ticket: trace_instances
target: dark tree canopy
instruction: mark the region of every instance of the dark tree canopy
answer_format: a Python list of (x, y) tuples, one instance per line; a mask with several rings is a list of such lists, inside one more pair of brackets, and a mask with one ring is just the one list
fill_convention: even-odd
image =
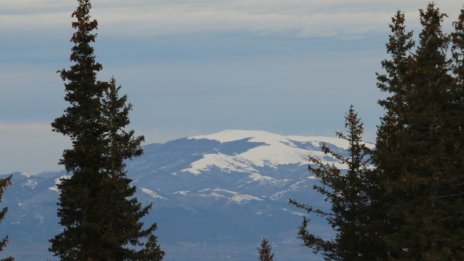
[[(8, 176), (8, 177), (0, 179), (0, 202), (1, 202), (5, 191), (8, 186), (12, 184), (11, 183), (12, 176)], [(4, 250), (8, 242), (8, 236), (4, 236), (6, 237), (0, 240), (0, 252)], [(3, 221), (4, 218), (9, 208), (5, 207), (0, 210), (0, 222)], [(2, 261), (10, 261), (15, 260), (11, 257), (7, 257), (9, 258), (2, 259)]]
[(417, 44), (413, 40), (414, 34), (406, 30), (404, 13), (397, 11), (390, 26), (391, 32), (386, 48), (390, 57), (382, 61), (383, 73), (377, 75), (379, 89), (387, 94), (379, 103), (385, 111), (378, 128), (375, 151), (371, 154), (361, 147), (362, 126), (351, 109), (346, 118), (347, 124), (350, 157), (346, 158), (331, 152), (328, 148), (323, 148), (324, 152), (330, 154), (348, 167), (346, 173), (330, 164), (324, 164), (313, 157), (309, 168), (320, 180), (321, 185), (314, 187), (331, 203), (331, 211), (326, 212), (295, 201), (290, 202), (310, 213), (324, 215), (337, 234), (333, 240), (325, 240), (312, 232), (309, 219), (304, 219), (299, 234), (305, 245), (317, 252), (322, 252), (327, 260), (464, 260), (464, 141), (464, 8), (460, 13), (458, 21), (454, 22), (454, 31), (449, 34), (443, 32), (443, 21), (447, 17), (435, 4), (431, 3), (424, 9), (419, 10), (421, 27)]
[(385, 74), (378, 74), (378, 88), (390, 95), (383, 100), (379, 100), (379, 104), (384, 107), (386, 112), (381, 122), (377, 132), (376, 149), (373, 154), (373, 160), (376, 166), (377, 182), (381, 189), (374, 201), (376, 204), (375, 209), (378, 215), (371, 222), (372, 230), (380, 234), (383, 248), (378, 254), (379, 258), (384, 259), (394, 251), (385, 242), (385, 235), (394, 233), (396, 229), (404, 221), (397, 211), (388, 212), (387, 210), (394, 201), (402, 202), (401, 197), (392, 192), (392, 188), (395, 186), (391, 181), (398, 179), (403, 167), (404, 159), (399, 150), (399, 147), (406, 127), (405, 116), (408, 104), (406, 95), (411, 87), (412, 77), (411, 72), (414, 61), (413, 47), (414, 49), (413, 32), (406, 32), (405, 19), (404, 14), (398, 11), (392, 19), (390, 26), (391, 33), (386, 47), (387, 52), (392, 58), (383, 60), (381, 64), (385, 71)]
[[(380, 90), (390, 93), (388, 97), (380, 102), (386, 112), (379, 127), (375, 153), (373, 157), (381, 191), (376, 200), (380, 204), (384, 217), (379, 217), (375, 230), (383, 237), (384, 251), (388, 259), (415, 260), (462, 260), (464, 253), (462, 244), (464, 240), (463, 221), (464, 205), (462, 155), (464, 151), (462, 145), (464, 125), (462, 82), (459, 75), (462, 69), (462, 14), (455, 24), (455, 32), (449, 35), (442, 31), (443, 20), (446, 16), (432, 2), (426, 9), (420, 10), (420, 21), (422, 26), (417, 47), (412, 44), (412, 34), (405, 31), (404, 16), (400, 13), (393, 19), (392, 32), (387, 49), (392, 58), (381, 63), (386, 73), (378, 77)], [(448, 58), (450, 41), (452, 41), (452, 49), (453, 59)]]
[(160, 247), (157, 241), (157, 236), (153, 233), (151, 233), (148, 237), (148, 239), (142, 252), (141, 253), (141, 258), (137, 260), (142, 261), (161, 261), (165, 255), (165, 253)]
[(97, 74), (103, 67), (96, 62), (92, 44), (95, 40), (96, 34), (92, 32), (97, 29), (98, 22), (90, 17), (91, 4), (89, 0), (78, 0), (79, 5), (72, 16), (78, 20), (71, 24), (75, 30), (71, 40), (74, 44), (70, 58), (73, 64), (70, 68), (61, 70), (61, 77), (65, 81), (66, 101), (70, 103), (64, 114), (52, 123), (53, 130), (70, 137), (72, 142), (72, 148), (64, 151), (60, 162), (70, 175), (58, 185), (60, 190), (58, 214), (63, 230), (51, 240), (51, 251), (62, 260), (147, 260), (148, 256), (157, 256), (160, 261), (164, 254), (157, 244), (154, 234), (156, 223), (145, 228), (140, 219), (147, 214), (151, 206), (144, 207), (134, 196), (136, 188), (130, 185), (131, 179), (127, 177), (124, 162), (142, 153), (141, 144), (145, 138), (135, 135), (133, 130), (125, 130), (129, 122), (128, 114), (132, 107), (127, 102), (127, 97), (118, 95), (120, 88), (113, 79), (109, 82), (97, 81)]
[(273, 261), (274, 254), (272, 252), (272, 248), (268, 241), (264, 238), (263, 238), (260, 243), (258, 250), (260, 261)]
[(362, 140), (363, 125), (354, 109), (351, 106), (345, 118), (346, 133), (337, 133), (338, 137), (348, 142), (348, 155), (344, 156), (331, 151), (327, 146), (323, 146), (322, 151), (336, 159), (339, 164), (347, 166), (342, 169), (331, 163), (324, 163), (315, 157), (310, 157), (309, 171), (320, 180), (320, 184), (314, 186), (315, 190), (319, 191), (330, 204), (330, 211), (315, 209), (309, 205), (303, 204), (295, 200), (289, 200), (292, 205), (305, 210), (308, 214), (324, 216), (336, 233), (336, 237), (332, 239), (324, 239), (310, 230), (310, 219), (304, 218), (298, 234), (304, 245), (310, 248), (316, 253), (322, 252), (326, 260), (373, 260), (370, 252), (376, 250), (376, 243), (367, 231), (371, 193), (376, 193), (376, 188), (371, 185), (371, 176), (372, 172), (369, 168), (371, 151)]

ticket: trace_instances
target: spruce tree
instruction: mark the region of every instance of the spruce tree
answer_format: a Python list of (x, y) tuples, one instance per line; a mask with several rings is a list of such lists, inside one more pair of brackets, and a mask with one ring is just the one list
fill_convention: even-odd
[[(447, 196), (453, 185), (449, 182), (463, 170), (453, 168), (453, 156), (449, 152), (455, 141), (451, 134), (452, 126), (450, 115), (452, 111), (450, 96), (450, 92), (452, 81), (450, 74), (450, 63), (447, 57), (449, 37), (442, 32), (442, 22), (446, 16), (433, 4), (429, 4), (425, 10), (420, 10), (421, 24), (423, 28), (419, 36), (420, 40), (415, 57), (416, 61), (412, 74), (414, 83), (409, 94), (409, 108), (405, 118), (408, 125), (406, 129), (403, 143), (400, 149), (408, 163), (401, 177), (403, 178), (402, 186), (408, 193), (407, 197), (410, 207), (404, 210), (407, 226), (398, 233), (403, 236), (409, 235), (409, 242), (403, 246), (402, 257), (408, 258), (412, 257), (428, 260), (441, 260), (452, 257), (450, 254), (454, 231), (449, 230), (448, 225), (450, 206), (454, 205)], [(401, 237), (396, 235), (391, 238), (394, 240)]]
[[(457, 192), (462, 171), (458, 158), (456, 141), (462, 127), (458, 122), (457, 102), (453, 79), (450, 74), (450, 61), (447, 57), (449, 40), (449, 36), (442, 32), (442, 23), (445, 16), (432, 2), (425, 10), (420, 10), (420, 18), (422, 27), (417, 48), (411, 57), (408, 47), (402, 60), (395, 60), (396, 54), (387, 47), (387, 51), (392, 55), (391, 65), (395, 68), (401, 68), (402, 64), (407, 63), (406, 70), (401, 70), (402, 81), (392, 81), (398, 78), (384, 62), (383, 66), (387, 73), (386, 77), (379, 77), (379, 89), (390, 92), (391, 96), (380, 103), (387, 111), (379, 128), (374, 160), (382, 195), (376, 199), (384, 209), (385, 217), (378, 219), (379, 229), (386, 247), (387, 259), (416, 260), (461, 260), (462, 252), (462, 233), (455, 233), (462, 228), (462, 199), (452, 196)], [(399, 33), (393, 33), (393, 38), (400, 43)], [(402, 101), (398, 105), (387, 101), (396, 100)], [(396, 120), (391, 115), (397, 116)]]
[[(450, 116), (453, 118), (449, 121), (454, 123), (453, 128), (454, 140), (454, 144), (452, 152), (456, 158), (454, 162), (456, 170), (460, 170), (464, 169), (464, 9), (461, 9), (458, 20), (454, 24), (454, 32), (451, 34), (452, 38), (452, 55), (453, 59), (452, 64), (454, 79), (451, 92), (451, 99), (453, 108), (453, 112)], [(464, 175), (456, 175), (459, 179), (455, 181), (455, 184), (464, 184)], [(461, 188), (456, 192), (461, 195), (464, 194), (461, 192), (463, 187), (459, 187)]]
[[(453, 109), (452, 112), (450, 122), (454, 123), (453, 128), (454, 145), (450, 151), (455, 156), (455, 160), (453, 162), (454, 166), (457, 171), (464, 169), (464, 9), (461, 9), (458, 20), (454, 24), (454, 31), (452, 34), (452, 55), (453, 59), (452, 66), (454, 75), (454, 79), (451, 92), (451, 97)], [(464, 194), (462, 191), (464, 187), (464, 174), (454, 176), (458, 179), (454, 180), (456, 186), (454, 191), (455, 197), (460, 197), (464, 200)], [(461, 224), (464, 226), (464, 220), (460, 219)], [(464, 218), (464, 215), (459, 215), (463, 218)]]
[(142, 261), (160, 261), (164, 258), (165, 252), (161, 250), (161, 249), (157, 241), (157, 236), (153, 233), (151, 233), (148, 237), (148, 239), (143, 250), (140, 254), (141, 254), (141, 258), (137, 260)]
[[(403, 131), (403, 119), (407, 104), (406, 105), (405, 94), (408, 90), (410, 78), (411, 65), (413, 61), (412, 49), (414, 46), (413, 33), (406, 31), (405, 22), (405, 17), (402, 12), (398, 11), (392, 18), (392, 22), (389, 27), (391, 31), (388, 42), (386, 46), (387, 52), (391, 55), (391, 59), (386, 59), (381, 62), (382, 66), (385, 70), (387, 74), (377, 74), (378, 83), (377, 86), (382, 91), (390, 94), (391, 96), (379, 101), (379, 104), (386, 109), (386, 114), (382, 119), (378, 132), (376, 156), (384, 151), (389, 153), (388, 157), (383, 157), (381, 162), (377, 162), (386, 166), (397, 166), (394, 161), (399, 159), (396, 157), (392, 158), (391, 152), (394, 152), (398, 145), (399, 139)], [(391, 160), (394, 162), (383, 162), (387, 160)]]
[(354, 109), (351, 106), (345, 118), (345, 125), (347, 133), (337, 133), (338, 137), (347, 141), (349, 145), (347, 157), (336, 153), (326, 146), (322, 146), (322, 152), (335, 158), (338, 163), (346, 166), (346, 170), (338, 168), (334, 163), (322, 163), (318, 158), (310, 157), (309, 171), (320, 180), (320, 184), (314, 186), (315, 190), (319, 191), (330, 204), (331, 209), (327, 211), (319, 209), (315, 209), (309, 205), (303, 204), (293, 199), (289, 202), (295, 206), (305, 210), (308, 214), (325, 216), (328, 222), (336, 233), (336, 237), (330, 240), (324, 239), (311, 231), (310, 219), (304, 217), (303, 222), (299, 229), (298, 235), (305, 245), (310, 248), (316, 253), (322, 252), (326, 260), (374, 260), (372, 252), (377, 249), (376, 241), (367, 229), (370, 215), (371, 194), (375, 193), (376, 189), (371, 180), (372, 173), (370, 169), (370, 156), (371, 152), (362, 141), (363, 125)]
[(268, 241), (264, 238), (263, 238), (258, 248), (259, 258), (260, 261), (273, 261), (274, 254), (272, 252), (272, 248)]
[[(153, 239), (156, 223), (145, 229), (140, 219), (147, 214), (151, 206), (144, 207), (134, 196), (136, 189), (130, 185), (131, 181), (126, 174), (124, 161), (142, 153), (141, 143), (144, 137), (135, 135), (133, 130), (126, 131), (125, 127), (129, 124), (128, 114), (132, 107), (128, 104), (126, 96), (119, 97), (118, 93), (120, 89), (113, 78), (110, 82), (97, 82), (97, 74), (103, 66), (95, 61), (94, 49), (91, 45), (95, 40), (96, 34), (92, 32), (97, 29), (98, 22), (90, 17), (91, 4), (89, 0), (78, 0), (79, 5), (72, 15), (78, 20), (71, 24), (76, 31), (70, 39), (74, 44), (70, 58), (73, 64), (70, 69), (59, 71), (65, 83), (66, 99), (70, 104), (62, 116), (52, 123), (53, 130), (70, 137), (72, 142), (72, 148), (64, 151), (60, 162), (71, 177), (62, 180), (58, 186), (60, 190), (58, 213), (63, 230), (51, 240), (51, 251), (62, 260), (146, 260), (147, 253), (153, 254), (153, 250), (148, 251), (144, 246), (146, 242), (157, 243)], [(160, 261), (164, 254), (158, 247)]]
[(406, 95), (411, 87), (412, 78), (411, 74), (414, 61), (413, 48), (414, 48), (413, 33), (406, 30), (405, 21), (405, 15), (400, 11), (398, 11), (392, 18), (392, 22), (389, 26), (391, 31), (388, 42), (386, 45), (387, 52), (392, 57), (381, 62), (386, 74), (377, 74), (378, 83), (377, 85), (380, 90), (389, 94), (389, 96), (379, 102), (386, 112), (380, 123), (377, 133), (376, 148), (373, 154), (373, 162), (376, 166), (374, 178), (376, 179), (374, 182), (379, 189), (378, 193), (374, 194), (372, 200), (372, 216), (370, 222), (370, 229), (372, 234), (377, 234), (379, 239), (378, 241), (380, 246), (377, 253), (376, 259), (384, 259), (388, 256), (394, 254), (397, 247), (392, 247), (396, 241), (392, 241), (390, 245), (385, 235), (394, 234), (403, 221), (403, 217), (400, 215), (401, 211), (387, 211), (396, 199), (401, 203), (402, 197), (399, 191), (393, 192), (394, 186), (390, 182), (398, 179), (401, 170), (404, 163), (404, 159), (398, 149), (404, 133), (404, 129), (406, 125), (404, 117), (408, 105)]
[[(8, 177), (0, 179), (0, 203), (2, 200), (2, 198), (6, 189), (11, 183), (12, 176), (8, 176)], [(0, 240), (0, 252), (3, 251), (6, 246), (8, 242), (8, 236), (4, 236), (6, 237)], [(9, 208), (5, 207), (0, 210), (0, 220), (1, 222), (4, 218)], [(1, 260), (5, 261), (10, 261), (15, 260), (11, 257), (9, 257)]]
[(443, 199), (442, 202), (446, 202), (446, 207), (443, 212), (442, 224), (447, 232), (446, 235), (447, 252), (452, 259), (459, 260), (464, 260), (464, 245), (460, 243), (464, 241), (464, 171), (463, 173), (464, 165), (464, 9), (461, 9), (458, 19), (454, 24), (454, 31), (451, 35), (452, 71), (453, 80), (449, 92), (449, 103), (446, 114), (447, 132), (445, 132), (445, 152), (448, 158), (447, 165), (446, 185), (436, 197)]

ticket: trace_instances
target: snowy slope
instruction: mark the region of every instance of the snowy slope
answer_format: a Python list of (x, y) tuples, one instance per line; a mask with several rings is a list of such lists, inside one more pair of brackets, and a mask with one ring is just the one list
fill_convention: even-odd
[[(127, 163), (128, 173), (137, 189), (137, 197), (145, 204), (152, 203), (154, 207), (146, 222), (157, 222), (160, 229), (158, 233), (161, 243), (168, 252), (167, 261), (194, 260), (255, 260), (256, 244), (264, 235), (274, 243), (277, 260), (307, 260), (311, 253), (301, 246), (295, 235), (303, 213), (288, 205), (288, 199), (293, 198), (323, 208), (327, 205), (313, 187), (318, 181), (307, 172), (307, 162), (309, 154), (328, 163), (334, 163), (333, 159), (320, 152), (323, 143), (338, 153), (346, 153), (347, 143), (336, 138), (326, 137), (285, 136), (262, 131), (228, 130), (212, 134), (183, 138), (160, 144), (151, 144), (144, 147), (145, 154)], [(56, 203), (59, 192), (57, 186), (62, 178), (68, 178), (64, 172), (52, 172), (35, 175), (13, 174), (13, 185), (7, 190), (3, 203), (9, 207), (9, 212), (0, 229), (9, 235), (11, 243), (5, 252), (25, 261), (54, 259), (47, 251), (49, 239), (60, 230), (56, 216)], [(316, 229), (329, 234), (327, 227), (315, 218)], [(319, 260), (314, 256), (308, 260)], [(285, 259), (281, 253), (288, 253)]]
[(189, 139), (198, 140), (212, 140), (220, 142), (222, 144), (246, 140), (250, 142), (261, 143), (262, 145), (256, 147), (235, 155), (229, 155), (221, 153), (216, 153), (206, 154), (199, 160), (193, 162), (189, 168), (182, 170), (193, 174), (199, 174), (211, 168), (217, 168), (225, 172), (238, 171), (253, 173), (256, 180), (264, 180), (268, 179), (258, 174), (254, 166), (262, 167), (266, 166), (276, 168), (280, 165), (298, 164), (303, 165), (307, 164), (309, 155), (323, 161), (333, 161), (320, 151), (323, 144), (330, 144), (341, 149), (345, 149), (349, 146), (346, 141), (334, 138), (325, 137), (284, 136), (262, 131), (228, 130), (209, 135), (189, 137)]

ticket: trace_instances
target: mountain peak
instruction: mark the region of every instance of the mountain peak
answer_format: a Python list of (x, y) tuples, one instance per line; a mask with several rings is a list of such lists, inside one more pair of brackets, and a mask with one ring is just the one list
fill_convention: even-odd
[(322, 143), (326, 143), (334, 145), (340, 148), (348, 149), (348, 141), (336, 137), (320, 136), (310, 136), (288, 135), (284, 135), (276, 134), (271, 132), (260, 130), (224, 130), (211, 134), (188, 137), (188, 139), (192, 139), (197, 140), (204, 139), (217, 141), (223, 143), (231, 142), (236, 141), (248, 139), (251, 142), (262, 142), (270, 145), (273, 144), (280, 143), (287, 144), (292, 141), (296, 142), (307, 143), (311, 143), (317, 147)]
[(211, 169), (217, 168), (225, 172), (242, 172), (250, 174), (258, 180), (262, 181), (264, 177), (258, 169), (265, 167), (276, 168), (281, 165), (287, 165), (291, 164), (304, 165), (308, 164), (308, 156), (310, 155), (324, 161), (334, 161), (321, 152), (322, 144), (327, 144), (338, 150), (342, 151), (348, 147), (348, 142), (337, 138), (328, 137), (302, 136), (288, 136), (280, 135), (265, 131), (253, 130), (226, 130), (208, 135), (196, 136), (188, 138), (190, 140), (210, 140), (218, 142), (224, 145), (237, 144), (246, 142), (255, 146), (247, 146), (247, 149), (243, 150), (239, 153), (231, 155), (222, 153), (219, 151), (211, 152), (202, 156), (202, 158), (192, 163), (189, 168), (184, 169), (183, 172), (187, 172), (193, 174), (199, 174)]
[(205, 139), (218, 141), (222, 143), (230, 142), (235, 141), (246, 139), (250, 139), (250, 141), (262, 142), (272, 140), (280, 139), (284, 139), (284, 136), (278, 135), (270, 132), (258, 130), (224, 130), (219, 132), (207, 135), (202, 135), (190, 137), (189, 139)]
[[(155, 215), (147, 217), (147, 221), (160, 223), (160, 241), (173, 256), (179, 253), (178, 249), (185, 249), (185, 255), (178, 258), (180, 260), (224, 260), (224, 254), (236, 255), (236, 250), (228, 247), (239, 244), (246, 249), (254, 249), (255, 239), (260, 237), (264, 231), (274, 237), (276, 243), (292, 242), (287, 235), (294, 240), (295, 224), (300, 221), (300, 213), (288, 209), (288, 198), (306, 198), (316, 206), (324, 206), (324, 200), (312, 188), (319, 181), (307, 171), (308, 156), (316, 157), (323, 162), (341, 167), (335, 160), (321, 151), (323, 144), (339, 154), (346, 153), (347, 143), (339, 138), (307, 136), (286, 136), (258, 130), (226, 130), (212, 134), (179, 139), (149, 147), (142, 156), (127, 162), (127, 172), (137, 190), (137, 197), (145, 204), (154, 203)], [(45, 172), (32, 176), (22, 173), (15, 173), (12, 187), (5, 192), (4, 204), (10, 208), (2, 229), (14, 239), (5, 253), (26, 261), (48, 258), (48, 239), (60, 230), (56, 214), (58, 191), (57, 185), (68, 175), (63, 172)], [(213, 248), (222, 250), (216, 254), (201, 248), (206, 242), (213, 242)], [(254, 251), (250, 251), (248, 256), (235, 258), (232, 260), (253, 260)], [(288, 260), (301, 260), (289, 256)], [(178, 238), (179, 233), (187, 237)], [(24, 251), (25, 247), (35, 251)]]

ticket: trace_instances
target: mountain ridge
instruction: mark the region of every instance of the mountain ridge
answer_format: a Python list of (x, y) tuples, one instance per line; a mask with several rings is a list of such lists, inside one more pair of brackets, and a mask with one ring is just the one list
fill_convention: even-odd
[[(321, 137), (287, 136), (261, 131), (228, 130), (211, 134), (182, 138), (159, 144), (147, 144), (143, 155), (127, 162), (128, 175), (137, 189), (137, 197), (145, 204), (154, 203), (154, 208), (144, 222), (158, 222), (160, 242), (167, 252), (166, 260), (178, 261), (187, 260), (256, 260), (256, 245), (263, 235), (275, 244), (276, 260), (281, 259), (284, 253), (291, 260), (322, 260), (300, 245), (296, 233), (303, 214), (287, 204), (288, 198), (294, 198), (321, 208), (328, 207), (322, 197), (311, 188), (319, 181), (307, 172), (307, 161), (309, 154), (327, 163), (336, 164), (334, 160), (320, 151), (323, 144), (340, 153), (346, 153), (347, 143), (331, 137)], [(10, 243), (5, 252), (25, 261), (50, 258), (54, 260), (47, 251), (49, 238), (60, 230), (56, 216), (56, 203), (59, 191), (56, 186), (67, 173), (62, 172), (45, 172), (34, 175), (14, 173), (12, 186), (6, 191), (3, 204), (10, 208), (0, 230), (10, 235)], [(315, 230), (330, 237), (331, 231), (322, 220), (315, 218)], [(31, 249), (28, 256), (22, 249)]]

